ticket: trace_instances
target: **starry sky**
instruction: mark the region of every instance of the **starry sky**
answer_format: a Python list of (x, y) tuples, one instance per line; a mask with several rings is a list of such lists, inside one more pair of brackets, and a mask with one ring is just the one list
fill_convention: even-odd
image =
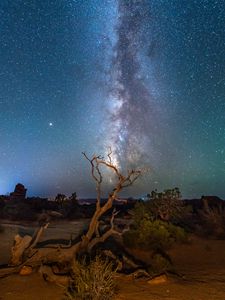
[[(23, 183), (28, 189), (28, 195), (35, 195), (52, 197), (59, 193), (70, 194), (76, 190), (78, 197), (95, 197), (95, 187), (90, 175), (90, 166), (80, 152), (84, 151), (90, 156), (95, 153), (106, 155), (108, 147), (112, 147), (114, 163), (123, 171), (129, 168), (139, 167), (149, 169), (134, 186), (124, 192), (126, 196), (142, 196), (157, 188), (159, 190), (178, 186), (184, 197), (192, 198), (204, 195), (217, 195), (225, 199), (225, 25), (225, 10), (223, 1), (218, 0), (55, 0), (0, 0), (0, 137), (1, 141), (0, 156), (0, 194), (11, 192), (17, 182)], [(104, 193), (110, 189), (113, 175), (105, 173)]]

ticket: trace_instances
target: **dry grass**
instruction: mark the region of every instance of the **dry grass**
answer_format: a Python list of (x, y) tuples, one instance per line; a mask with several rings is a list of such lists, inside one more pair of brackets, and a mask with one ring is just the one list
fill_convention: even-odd
[(112, 298), (115, 292), (115, 283), (114, 278), (115, 272), (111, 263), (107, 260), (104, 260), (99, 256), (94, 257), (96, 258), (88, 262), (86, 260), (80, 261), (82, 262), (74, 261), (72, 272), (72, 276), (73, 278), (67, 292), (67, 299), (94, 300), (108, 300)]

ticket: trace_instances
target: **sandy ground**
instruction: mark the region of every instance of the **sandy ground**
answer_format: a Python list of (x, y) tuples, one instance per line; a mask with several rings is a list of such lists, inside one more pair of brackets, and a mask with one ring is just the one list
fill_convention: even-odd
[[(171, 300), (225, 300), (225, 241), (217, 240), (206, 240), (192, 237), (190, 243), (183, 245), (176, 245), (170, 252), (173, 261), (177, 271), (183, 274), (183, 278), (169, 276), (167, 283), (155, 285), (151, 285), (145, 280), (134, 280), (128, 276), (119, 276), (116, 278), (118, 286), (118, 293), (114, 300), (162, 300), (166, 299)], [(39, 300), (46, 299), (63, 300), (64, 291), (62, 288), (46, 282), (36, 273), (29, 276), (24, 276), (14, 275), (6, 278), (0, 279), (0, 300)], [(78, 233), (82, 225), (75, 221), (75, 223), (52, 225), (51, 232), (46, 233), (46, 238), (52, 238), (53, 234), (59, 234), (60, 238), (64, 234), (70, 236), (70, 232), (76, 226)], [(6, 257), (3, 252), (7, 249), (2, 242), (9, 241), (9, 237), (4, 237), (0, 233), (1, 251), (0, 250), (1, 257)], [(147, 261), (149, 258), (149, 252), (133, 251), (143, 259)], [(13, 237), (15, 227), (12, 228), (11, 236)]]

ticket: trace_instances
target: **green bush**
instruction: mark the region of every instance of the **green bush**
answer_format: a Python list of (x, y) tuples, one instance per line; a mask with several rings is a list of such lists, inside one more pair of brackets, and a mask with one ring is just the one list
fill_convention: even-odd
[(148, 250), (158, 251), (166, 251), (175, 242), (183, 242), (187, 240), (187, 235), (184, 229), (176, 225), (175, 221), (184, 214), (185, 210), (180, 199), (180, 193), (178, 187), (173, 189), (167, 190), (161, 193), (153, 192), (148, 196), (149, 200), (145, 202), (140, 202), (136, 204), (133, 213), (133, 225), (129, 231), (124, 234), (124, 243), (129, 247), (137, 247)]
[(72, 272), (72, 279), (66, 296), (70, 299), (89, 300), (108, 300), (112, 298), (115, 292), (115, 283), (114, 278), (115, 272), (111, 263), (107, 260), (103, 260), (100, 256), (96, 256), (95, 259), (88, 262), (85, 259), (81, 262), (75, 261), (73, 265)]
[(153, 219), (153, 217), (152, 217), (149, 205), (149, 202), (140, 202), (136, 204), (132, 212), (133, 212), (133, 214), (134, 224), (137, 225), (141, 223), (143, 219)]
[(175, 225), (171, 223), (168, 223), (167, 226), (168, 230), (170, 233), (172, 237), (174, 242), (183, 243), (187, 242), (187, 232), (181, 227)]
[(171, 247), (173, 243), (178, 242), (185, 242), (187, 239), (187, 235), (185, 231), (180, 227), (176, 226), (171, 223), (164, 222), (160, 220), (151, 220), (143, 219), (138, 226), (125, 233), (123, 237), (125, 245), (131, 248), (138, 248), (143, 250), (147, 250), (152, 252), (152, 258), (150, 262), (150, 266), (148, 272), (153, 275), (160, 274), (170, 270), (172, 270), (172, 264), (169, 256), (166, 251)]
[(149, 274), (153, 275), (157, 275), (158, 274), (167, 272), (167, 271), (172, 269), (172, 267), (171, 263), (168, 258), (165, 257), (158, 253), (154, 254), (151, 261), (151, 266), (148, 270)]
[(126, 246), (131, 247), (138, 247), (142, 249), (156, 251), (161, 250), (165, 251), (165, 250), (169, 249), (174, 242), (182, 242), (186, 241), (187, 236), (184, 230), (180, 227), (176, 226), (171, 223), (164, 222), (160, 220), (143, 219), (139, 224), (129, 231), (124, 234), (124, 242)]
[(133, 213), (133, 223), (130, 230), (123, 235), (124, 244), (131, 248), (136, 248), (152, 251), (152, 260), (149, 272), (155, 274), (162, 273), (171, 269), (171, 261), (168, 254), (165, 252), (176, 242), (183, 242), (187, 241), (187, 234), (185, 230), (177, 225), (182, 218), (186, 214), (186, 210), (180, 198), (180, 193), (178, 187), (170, 190), (166, 190), (162, 193), (154, 192), (147, 196), (149, 200), (145, 202), (140, 202), (136, 204)]

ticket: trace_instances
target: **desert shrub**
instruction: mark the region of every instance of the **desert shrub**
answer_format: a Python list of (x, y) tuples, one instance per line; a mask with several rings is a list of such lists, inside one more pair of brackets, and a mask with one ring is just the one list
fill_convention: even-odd
[(171, 223), (168, 223), (167, 225), (168, 231), (169, 231), (172, 238), (174, 242), (183, 243), (187, 242), (187, 233), (184, 228), (183, 228), (179, 226), (177, 226)]
[(63, 208), (64, 204), (67, 200), (67, 199), (66, 195), (62, 194), (57, 194), (55, 198), (55, 202), (56, 202), (59, 208)]
[(158, 274), (167, 272), (168, 270), (172, 270), (173, 268), (170, 260), (166, 257), (158, 253), (157, 253), (152, 256), (151, 265), (148, 269), (149, 274), (153, 275), (157, 275)]
[(103, 260), (100, 256), (96, 256), (95, 259), (88, 262), (84, 260), (80, 262), (76, 261), (75, 260), (72, 269), (72, 279), (66, 296), (70, 299), (89, 300), (108, 300), (112, 298), (115, 292), (115, 283), (114, 278), (115, 272), (113, 269), (113, 265), (107, 260)]
[(149, 200), (145, 202), (140, 202), (136, 204), (133, 213), (133, 219), (134, 221), (129, 231), (125, 232), (123, 236), (124, 244), (129, 247), (142, 249), (144, 250), (151, 251), (152, 255), (152, 260), (149, 272), (153, 274), (159, 274), (171, 269), (172, 264), (169, 256), (166, 251), (176, 242), (180, 243), (187, 241), (187, 234), (183, 227), (178, 226), (179, 222), (178, 221), (185, 213), (184, 203), (181, 201), (179, 189), (175, 188), (176, 189), (167, 190), (161, 193), (153, 192), (148, 196)]
[(197, 230), (200, 235), (206, 236), (210, 236), (218, 238), (225, 238), (225, 209), (221, 206), (210, 207), (206, 199), (203, 203), (203, 209), (198, 211), (199, 221), (198, 230)]
[(178, 188), (170, 190), (167, 190), (162, 193), (152, 192), (151, 197), (149, 194), (149, 201), (137, 203), (133, 211), (133, 218), (134, 220), (133, 225), (130, 230), (124, 234), (124, 243), (129, 247), (138, 247), (143, 249), (157, 251), (157, 250), (164, 251), (170, 248), (171, 245), (175, 242), (185, 242), (187, 239), (187, 234), (185, 230), (172, 222), (183, 214), (183, 204), (180, 200), (180, 193)]
[(139, 224), (134, 227), (129, 231), (124, 234), (124, 242), (126, 246), (131, 247), (138, 247), (145, 250), (162, 251), (169, 249), (174, 242), (183, 242), (187, 240), (187, 235), (185, 231), (180, 227), (176, 226), (171, 223), (164, 222), (160, 220), (142, 219)]
[(170, 222), (174, 224), (183, 224), (183, 220), (190, 217), (190, 207), (186, 206), (184, 202), (181, 200), (181, 196), (180, 192), (178, 188), (168, 189), (163, 192), (159, 192), (153, 191), (147, 195), (147, 201), (143, 202), (143, 201), (136, 204), (133, 211), (134, 221), (137, 225), (142, 219), (150, 218), (156, 220), (158, 219), (166, 222)]
[(132, 212), (134, 223), (136, 226), (141, 223), (142, 220), (145, 219), (153, 219), (151, 212), (149, 208), (149, 202), (138, 202), (135, 206)]
[(181, 199), (181, 194), (179, 190), (179, 188), (172, 188), (174, 189), (169, 189), (165, 190), (162, 192), (152, 191), (151, 194), (148, 194), (148, 199), (147, 204), (148, 210), (152, 217), (156, 219), (162, 219), (160, 220), (176, 223), (181, 219), (186, 212), (186, 209), (182, 200)]
[(154, 220), (149, 218), (147, 219), (142, 219), (137, 226), (137, 224), (127, 232), (123, 235), (124, 243), (127, 246), (133, 248), (137, 248), (153, 252), (152, 253), (152, 258), (150, 264), (150, 266), (148, 270), (149, 274), (155, 275), (163, 273), (172, 270), (172, 263), (168, 254), (167, 255), (167, 250), (176, 242), (183, 242), (187, 241), (187, 234), (184, 229), (175, 225), (171, 223), (165, 222), (161, 220)]

